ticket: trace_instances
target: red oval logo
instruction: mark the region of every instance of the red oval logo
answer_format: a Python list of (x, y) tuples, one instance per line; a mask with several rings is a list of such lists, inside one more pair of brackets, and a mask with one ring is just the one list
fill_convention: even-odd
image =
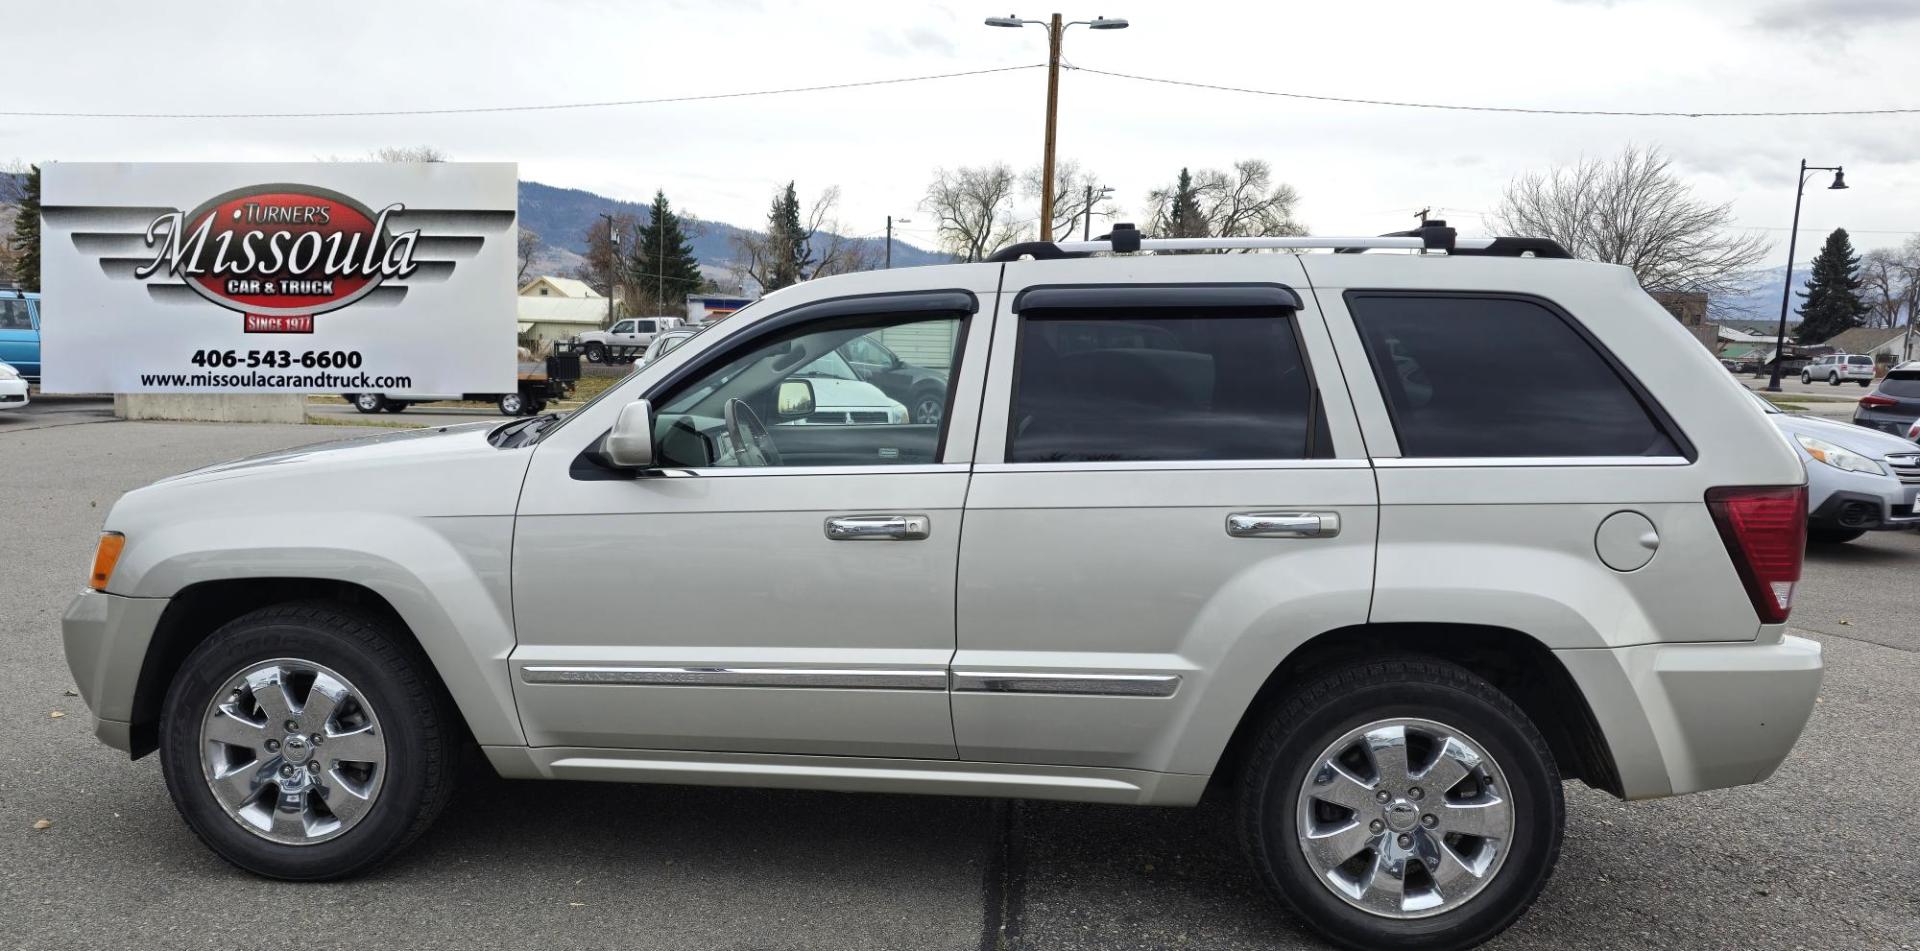
[(386, 222), (390, 214), (405, 209), (397, 203), (375, 212), (346, 195), (312, 186), (267, 185), (238, 190), (216, 197), (188, 213), (172, 212), (157, 218), (147, 227), (146, 242), (157, 249), (154, 259), (134, 271), (138, 279), (165, 270), (214, 303), (245, 314), (284, 317), (306, 316), (342, 308), (365, 296), (387, 278), (408, 276), (418, 267), (411, 259), (419, 231), (391, 233)]

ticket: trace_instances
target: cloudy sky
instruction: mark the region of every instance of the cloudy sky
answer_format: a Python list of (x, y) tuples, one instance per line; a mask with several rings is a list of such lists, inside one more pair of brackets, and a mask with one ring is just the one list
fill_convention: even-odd
[[(479, 107), (675, 97), (896, 78), (1045, 62), (1045, 31), (986, 28), (985, 15), (1047, 16), (1052, 9), (958, 2), (798, 2), (794, 0), (281, 3), (198, 0), (189, 4), (70, 1), (11, 5), (5, 16), (7, 85), (0, 111), (241, 113)], [(1065, 58), (1074, 65), (1194, 82), (1321, 95), (1479, 105), (1655, 111), (1827, 110), (1920, 107), (1910, 65), (1920, 45), (1920, 0), (1375, 0), (1371, 2), (1072, 0), (1068, 18), (1128, 17), (1130, 30), (1067, 33)], [(1303, 194), (1302, 217), (1320, 234), (1374, 233), (1407, 226), (1422, 205), (1474, 231), (1510, 176), (1637, 143), (1663, 147), (1702, 196), (1733, 202), (1738, 222), (1776, 238), (1783, 258), (1797, 160), (1846, 165), (1852, 191), (1809, 191), (1799, 257), (1830, 227), (1847, 226), (1863, 248), (1899, 243), (1920, 228), (1920, 115), (1835, 118), (1607, 118), (1460, 112), (1325, 103), (1174, 87), (1070, 71), (1062, 79), (1059, 150), (1117, 186), (1120, 207), (1137, 217), (1147, 191), (1179, 170), (1262, 157)], [(934, 167), (1005, 161), (1024, 168), (1040, 158), (1045, 70), (1024, 70), (903, 85), (678, 104), (414, 117), (189, 120), (0, 117), (0, 160), (290, 160), (359, 155), (379, 145), (431, 144), (460, 159), (520, 162), (521, 177), (641, 200), (658, 187), (702, 217), (758, 227), (774, 184), (796, 178), (804, 195), (838, 184), (847, 231), (877, 234), (889, 213), (915, 219), (900, 236), (931, 245), (918, 204)]]

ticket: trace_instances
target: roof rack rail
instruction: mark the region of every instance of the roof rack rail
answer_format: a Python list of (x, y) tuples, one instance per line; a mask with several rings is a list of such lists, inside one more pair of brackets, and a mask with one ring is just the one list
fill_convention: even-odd
[(1021, 242), (1001, 249), (984, 260), (1001, 263), (1029, 257), (1039, 260), (1084, 257), (1094, 252), (1285, 249), (1290, 250), (1332, 250), (1338, 253), (1360, 253), (1367, 250), (1438, 250), (1453, 255), (1558, 258), (1573, 257), (1552, 239), (1515, 237), (1479, 238), (1458, 238), (1456, 230), (1437, 220), (1424, 223), (1420, 228), (1376, 236), (1143, 238), (1133, 224), (1117, 223), (1111, 233), (1089, 241), (1044, 242), (1038, 241)]

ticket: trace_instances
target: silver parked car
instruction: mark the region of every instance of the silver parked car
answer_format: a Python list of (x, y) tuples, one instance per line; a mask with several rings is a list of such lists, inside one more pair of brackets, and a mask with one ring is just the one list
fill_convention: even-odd
[[(406, 847), (450, 801), (457, 747), (470, 736), (502, 776), (1194, 805), (1211, 784), (1232, 790), (1258, 876), (1309, 924), (1345, 947), (1464, 948), (1502, 931), (1539, 895), (1559, 852), (1569, 779), (1632, 801), (1764, 781), (1788, 755), (1816, 701), (1821, 647), (1785, 632), (1805, 542), (1806, 469), (1740, 388), (1620, 267), (1577, 262), (1546, 240), (1464, 239), (1434, 225), (1401, 237), (1141, 241), (1129, 228), (1101, 241), (1018, 245), (982, 263), (855, 273), (780, 289), (625, 379), (570, 416), (385, 434), (215, 465), (127, 493), (108, 512), (90, 580), (64, 618), (66, 653), (103, 741), (137, 757), (156, 752), (178, 810), (207, 846), (242, 869), (298, 881), (358, 874)], [(870, 333), (947, 381), (938, 413), (801, 425), (823, 395), (802, 368)], [(1089, 255), (1202, 247), (1413, 249), (1434, 253)], [(604, 595), (670, 572), (681, 596), (634, 602)]]
[(1920, 528), (1920, 447), (1905, 439), (1858, 426), (1800, 414), (1786, 414), (1756, 394), (1754, 399), (1805, 461), (1808, 474), (1809, 540), (1829, 544), (1850, 542), (1869, 531)]

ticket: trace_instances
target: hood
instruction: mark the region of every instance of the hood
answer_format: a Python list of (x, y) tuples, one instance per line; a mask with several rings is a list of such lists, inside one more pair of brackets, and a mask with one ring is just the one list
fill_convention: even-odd
[(392, 430), (368, 436), (321, 442), (258, 454), (207, 466), (161, 480), (154, 485), (186, 481), (205, 482), (216, 478), (250, 474), (250, 470), (274, 469), (276, 474), (349, 468), (471, 451), (476, 445), (486, 446), (486, 434), (504, 423), (494, 421), (419, 429)]
[(877, 387), (863, 381), (821, 377), (808, 377), (814, 391), (816, 409), (823, 411), (841, 411), (853, 409), (891, 409), (899, 406)]
[(1850, 423), (1834, 421), (1801, 414), (1780, 414), (1771, 417), (1780, 431), (1794, 435), (1804, 435), (1824, 440), (1852, 452), (1874, 459), (1880, 459), (1890, 454), (1920, 452), (1920, 446), (1896, 436)]

